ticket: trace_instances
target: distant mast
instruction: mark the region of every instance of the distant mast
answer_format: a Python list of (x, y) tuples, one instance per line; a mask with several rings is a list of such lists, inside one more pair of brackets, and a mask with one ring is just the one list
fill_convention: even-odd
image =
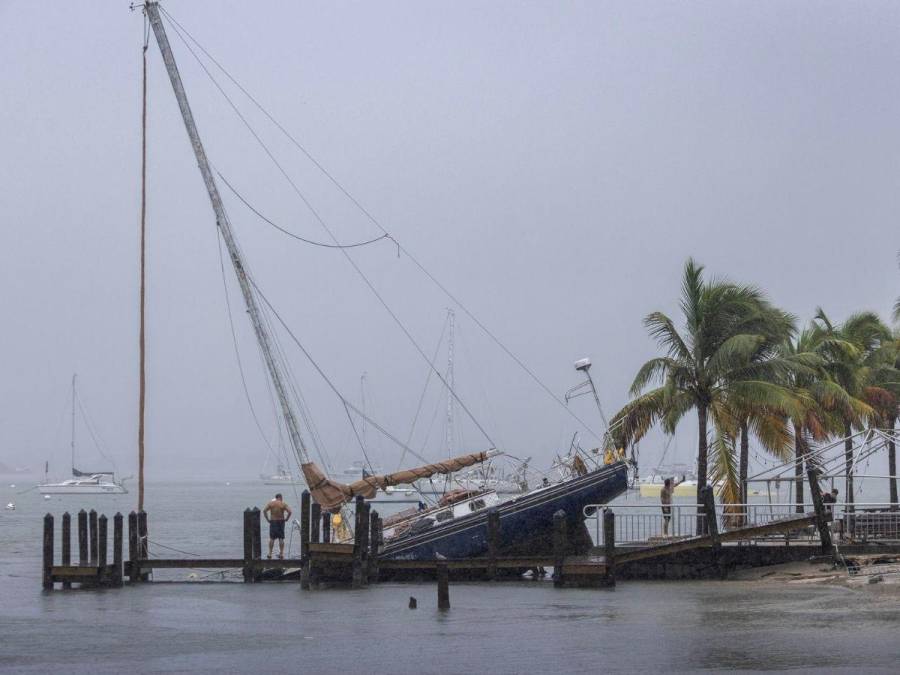
[(290, 402), (281, 368), (272, 349), (271, 339), (262, 319), (259, 305), (247, 274), (202, 143), (200, 138), (175, 60), (160, 16), (158, 2), (149, 0), (143, 4), (163, 58), (195, 156), (209, 196), (219, 230), (227, 248), (257, 340), (279, 402), (292, 447), (306, 474), (305, 465), (310, 463), (308, 452), (301, 436), (300, 429)]
[(75, 439), (76, 407), (76, 382), (77, 374), (73, 374), (72, 378), (71, 397), (71, 433), (70, 440), (71, 462), (72, 475), (75, 476)]

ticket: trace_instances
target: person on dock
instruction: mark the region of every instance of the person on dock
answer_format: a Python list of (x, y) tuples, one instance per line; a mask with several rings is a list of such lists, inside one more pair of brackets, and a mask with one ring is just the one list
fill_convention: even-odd
[(284, 559), (284, 528), (285, 522), (292, 516), (292, 510), (283, 500), (282, 493), (277, 493), (274, 499), (268, 502), (262, 513), (269, 524), (268, 558), (271, 559), (275, 540), (279, 540), (279, 559)]
[(675, 487), (685, 481), (684, 474), (679, 481), (674, 481), (674, 478), (666, 478), (660, 493), (660, 498), (663, 517), (663, 536), (668, 536), (669, 526), (671, 519), (672, 508), (671, 505)]

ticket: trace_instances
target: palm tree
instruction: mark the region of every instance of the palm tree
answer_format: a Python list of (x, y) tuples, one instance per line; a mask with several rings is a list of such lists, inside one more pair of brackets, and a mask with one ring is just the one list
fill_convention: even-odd
[(835, 401), (832, 411), (841, 423), (841, 431), (845, 439), (846, 501), (851, 504), (854, 500), (853, 463), (853, 441), (851, 437), (854, 427), (863, 428), (866, 422), (873, 419), (874, 411), (864, 400), (866, 380), (870, 373), (869, 365), (882, 344), (892, 339), (890, 332), (877, 315), (871, 312), (862, 312), (851, 315), (839, 326), (835, 326), (820, 307), (813, 322), (813, 330), (824, 343), (823, 354), (826, 358), (825, 368), (831, 379), (845, 391), (848, 396), (842, 401)]
[[(680, 304), (685, 328), (680, 332), (669, 317), (659, 311), (648, 315), (644, 322), (649, 332), (665, 350), (665, 355), (648, 360), (636, 374), (630, 392), (635, 398), (616, 414), (610, 426), (616, 427), (617, 442), (624, 445), (639, 440), (658, 421), (667, 433), (673, 433), (678, 423), (689, 411), (696, 410), (698, 429), (697, 473), (698, 491), (707, 485), (710, 447), (708, 437), (710, 420), (717, 432), (713, 447), (716, 475), (729, 477), (727, 498), (735, 502), (735, 487), (739, 482), (734, 466), (733, 441), (740, 426), (734, 413), (735, 409), (750, 410), (750, 405), (780, 409), (791, 400), (790, 392), (772, 381), (770, 369), (766, 362), (753, 363), (753, 359), (772, 338), (773, 310), (761, 291), (752, 286), (738, 285), (722, 280), (704, 281), (702, 267), (689, 258), (684, 269)], [(660, 387), (644, 391), (652, 381), (659, 381)]]
[[(900, 413), (898, 409), (900, 405), (900, 331), (896, 331), (892, 339), (884, 341), (878, 349), (872, 352), (866, 364), (868, 371), (863, 392), (863, 398), (873, 411), (874, 427), (893, 431)], [(892, 435), (888, 441), (889, 490), (892, 509), (897, 509), (898, 497), (896, 477), (896, 447)]]

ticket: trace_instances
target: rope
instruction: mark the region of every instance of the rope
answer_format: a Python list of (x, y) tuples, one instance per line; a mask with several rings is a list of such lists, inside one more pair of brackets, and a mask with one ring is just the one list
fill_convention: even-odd
[(307, 239), (295, 234), (288, 230), (280, 226), (264, 215), (245, 199), (217, 169), (217, 174), (233, 194), (252, 212), (262, 220), (277, 230), (290, 237), (305, 243), (315, 246), (334, 249), (347, 249), (360, 247), (376, 243), (384, 239), (393, 239), (390, 235), (386, 233), (378, 237), (365, 241), (348, 244), (330, 244)]

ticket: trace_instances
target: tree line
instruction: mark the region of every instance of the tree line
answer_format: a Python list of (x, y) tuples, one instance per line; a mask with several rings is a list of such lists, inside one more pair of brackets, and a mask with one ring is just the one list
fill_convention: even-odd
[[(657, 425), (670, 435), (687, 414), (695, 411), (698, 428), (697, 468), (698, 490), (710, 483), (716, 485), (725, 504), (746, 503), (750, 437), (766, 452), (778, 460), (795, 463), (795, 498), (799, 509), (803, 503), (804, 456), (819, 443), (844, 437), (847, 473), (851, 475), (854, 430), (873, 428), (894, 429), (900, 414), (900, 330), (894, 330), (874, 312), (857, 312), (837, 324), (819, 307), (808, 324), (799, 327), (798, 318), (774, 305), (760, 288), (720, 279), (706, 279), (703, 267), (690, 259), (685, 264), (681, 289), (679, 326), (663, 312), (653, 312), (644, 319), (644, 324), (663, 352), (640, 366), (629, 391), (632, 398), (610, 421), (612, 439), (619, 448), (629, 447)], [(889, 474), (896, 477), (896, 446), (888, 443)], [(890, 502), (897, 503), (897, 481), (890, 479)], [(900, 301), (898, 297), (892, 319), (900, 323)], [(853, 501), (852, 477), (846, 498)]]

